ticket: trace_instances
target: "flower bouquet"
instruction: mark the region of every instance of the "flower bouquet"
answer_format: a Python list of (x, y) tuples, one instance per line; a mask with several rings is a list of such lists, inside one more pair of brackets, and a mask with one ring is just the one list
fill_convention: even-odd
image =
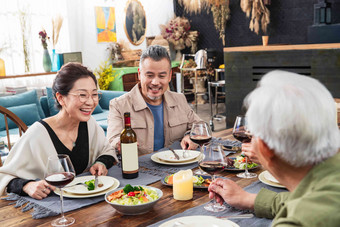
[(174, 49), (177, 50), (181, 50), (185, 48), (186, 47), (191, 47), (191, 52), (196, 53), (198, 32), (196, 32), (190, 31), (190, 24), (188, 19), (180, 17), (176, 17), (168, 22), (166, 25), (160, 25), (161, 30), (161, 34), (163, 37), (165, 39), (170, 43), (174, 45)]
[(42, 45), (44, 49), (47, 49), (48, 43), (47, 45), (47, 40), (49, 40), (49, 37), (48, 37), (46, 32), (43, 28), (43, 30), (39, 32), (39, 38), (41, 39)]

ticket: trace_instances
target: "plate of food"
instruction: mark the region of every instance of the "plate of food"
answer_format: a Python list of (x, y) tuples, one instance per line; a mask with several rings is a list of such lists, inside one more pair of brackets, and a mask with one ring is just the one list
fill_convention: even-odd
[[(88, 176), (77, 177), (69, 184), (67, 185), (62, 189), (66, 192), (76, 194), (92, 194), (100, 192), (105, 190), (109, 188), (114, 184), (115, 180), (115, 178), (108, 176), (98, 176), (98, 184), (97, 188), (95, 188), (94, 183), (94, 177), (95, 176), (92, 175)], [(84, 183), (82, 184), (77, 184), (79, 183)]]
[(197, 162), (198, 162), (198, 160), (200, 156), (197, 157), (191, 160), (180, 162), (170, 162), (164, 161), (158, 158), (158, 154), (156, 153), (151, 156), (151, 160), (159, 164), (170, 165), (184, 165), (191, 164)]
[(127, 184), (124, 188), (120, 188), (113, 190), (111, 190), (105, 194), (105, 201), (109, 204), (119, 212), (126, 215), (137, 215), (149, 212), (158, 201), (163, 196), (163, 192), (159, 189), (154, 187), (148, 186), (138, 186)]
[(174, 152), (178, 155), (179, 159), (176, 159), (175, 155), (174, 154), (171, 150), (167, 150), (163, 151), (157, 152), (157, 156), (160, 160), (168, 162), (173, 162), (177, 163), (180, 162), (184, 162), (192, 160), (196, 158), (200, 155), (200, 153), (199, 151), (191, 150), (174, 150)]
[[(245, 161), (245, 157), (242, 153), (241, 155), (234, 157), (225, 157), (225, 161), (227, 164), (227, 168), (226, 166), (225, 170), (232, 171), (241, 171), (245, 170), (246, 160)], [(248, 158), (248, 166), (247, 164), (248, 170), (256, 169), (261, 165), (251, 162)]]
[(268, 170), (264, 171), (260, 174), (259, 173), (259, 177), (258, 177), (261, 182), (267, 185), (280, 188), (287, 188), (279, 183), (277, 183), (278, 181), (273, 177), (277, 182), (272, 181), (266, 178), (266, 177), (270, 176), (268, 174), (272, 175), (267, 171)]
[[(89, 198), (93, 197), (102, 196), (106, 194), (106, 193), (115, 189), (119, 187), (120, 183), (116, 178), (110, 177), (113, 178), (114, 183), (113, 184), (113, 185), (105, 190), (96, 193), (86, 194), (78, 194), (70, 193), (66, 191), (63, 188), (63, 197), (72, 198)], [(60, 195), (60, 191), (57, 187), (56, 190), (53, 192), (57, 195)]]
[[(211, 182), (212, 182), (211, 177), (211, 176), (198, 175), (194, 175), (193, 178), (193, 187), (196, 188), (208, 188)], [(161, 179), (161, 183), (164, 185), (171, 186), (172, 188), (173, 182), (173, 175), (175, 174), (171, 174)]]

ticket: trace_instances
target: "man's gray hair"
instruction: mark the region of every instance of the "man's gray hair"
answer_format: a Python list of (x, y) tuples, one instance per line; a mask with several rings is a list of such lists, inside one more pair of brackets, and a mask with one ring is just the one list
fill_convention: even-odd
[(256, 89), (247, 96), (244, 103), (248, 110), (246, 114), (249, 124), (249, 129), (253, 135), (262, 139), (275, 153), (280, 158), (293, 166), (298, 167), (320, 163), (324, 160), (335, 155), (340, 147), (340, 131), (336, 122), (336, 109), (334, 99), (328, 90), (320, 82), (315, 79), (297, 74), (283, 71), (273, 71), (263, 76)]
[(139, 68), (140, 67), (141, 69), (142, 64), (145, 59), (150, 58), (155, 61), (159, 61), (163, 59), (165, 59), (169, 62), (170, 70), (171, 68), (171, 60), (169, 54), (165, 48), (159, 45), (151, 45), (153, 46), (149, 46), (146, 50), (144, 50), (140, 58)]

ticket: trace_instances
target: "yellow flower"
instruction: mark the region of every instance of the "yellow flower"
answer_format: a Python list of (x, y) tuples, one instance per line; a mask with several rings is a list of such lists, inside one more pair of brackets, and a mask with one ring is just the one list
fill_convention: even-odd
[(109, 61), (104, 61), (99, 67), (99, 69), (96, 69), (94, 72), (98, 79), (99, 88), (102, 90), (108, 90), (110, 84), (116, 77), (115, 75), (114, 77), (115, 69), (114, 71), (112, 65), (107, 62)]

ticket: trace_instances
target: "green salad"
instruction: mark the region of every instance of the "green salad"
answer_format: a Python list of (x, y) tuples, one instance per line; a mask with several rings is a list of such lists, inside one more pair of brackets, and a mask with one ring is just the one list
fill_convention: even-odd
[(108, 201), (115, 204), (126, 205), (137, 205), (146, 203), (151, 202), (158, 199), (159, 197), (156, 191), (149, 188), (144, 187), (140, 186), (136, 186), (134, 187), (129, 184), (124, 187), (124, 188), (113, 193), (107, 197)]
[[(237, 156), (234, 162), (234, 164), (233, 164), (235, 168), (240, 169), (245, 169), (246, 165), (246, 159), (244, 155), (240, 155), (238, 156)], [(252, 163), (252, 162), (248, 160), (248, 166), (247, 164), (248, 169), (253, 168), (259, 165), (255, 163)]]

